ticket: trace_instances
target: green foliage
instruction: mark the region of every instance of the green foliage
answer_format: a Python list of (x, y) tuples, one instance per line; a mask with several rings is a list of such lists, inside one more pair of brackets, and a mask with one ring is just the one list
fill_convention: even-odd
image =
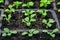
[(34, 3), (32, 2), (27, 2), (28, 3), (21, 5), (24, 7), (26, 7), (31, 8), (29, 7), (34, 5)]
[(32, 37), (34, 35), (39, 34), (39, 30), (33, 29), (31, 29), (27, 32), (23, 32), (22, 35), (24, 36), (25, 35), (29, 35), (27, 36)]
[(31, 10), (26, 10), (21, 12), (24, 13), (25, 17), (26, 16), (22, 21), (26, 23), (27, 26), (30, 26), (32, 24), (30, 23), (36, 21), (36, 19), (34, 19), (34, 16), (37, 15), (32, 13), (35, 11)]
[(55, 33), (59, 31), (57, 28), (52, 31), (44, 30), (42, 31), (48, 34), (52, 37), (54, 38), (55, 36), (54, 32)]
[(22, 2), (17, 1), (13, 3), (14, 7), (15, 5), (17, 9), (18, 7), (18, 6), (22, 4)]
[(37, 10), (38, 13), (45, 17), (46, 15), (47, 17), (47, 10)]
[(17, 31), (14, 30), (14, 31), (9, 30), (8, 28), (4, 28), (4, 32), (2, 34), (3, 37), (10, 36), (13, 34), (17, 34)]
[(0, 3), (3, 3), (4, 1), (5, 0), (0, 0)]
[(6, 12), (10, 13), (15, 12), (15, 8), (14, 10), (13, 5), (9, 5), (8, 8), (10, 9), (5, 9), (5, 13)]
[(58, 9), (58, 12), (60, 12), (60, 9)]
[(42, 22), (43, 23), (47, 25), (46, 28), (53, 26), (52, 25), (55, 21), (52, 19), (48, 19), (48, 21), (45, 19), (43, 19)]
[(5, 21), (6, 19), (9, 23), (10, 22), (11, 16), (11, 14), (8, 15), (8, 16), (5, 14), (1, 15), (3, 16)]
[(50, 3), (51, 5), (52, 0), (41, 0), (40, 3), (40, 7), (44, 7), (42, 6), (47, 7)]
[(57, 5), (60, 5), (60, 2), (57, 2)]

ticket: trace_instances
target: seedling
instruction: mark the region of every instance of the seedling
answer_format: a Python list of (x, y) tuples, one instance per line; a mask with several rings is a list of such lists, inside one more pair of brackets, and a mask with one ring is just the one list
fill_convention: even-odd
[(15, 12), (15, 8), (14, 10), (13, 5), (9, 5), (8, 8), (10, 9), (5, 9), (5, 13), (6, 12), (10, 13)]
[(14, 30), (14, 31), (7, 29), (9, 28), (4, 28), (4, 32), (2, 34), (3, 37), (10, 36), (13, 34), (17, 34), (17, 31)]
[(47, 7), (50, 3), (51, 5), (52, 0), (41, 0), (40, 3), (40, 7), (44, 7), (42, 6)]
[(43, 19), (42, 22), (43, 23), (47, 25), (46, 28), (53, 26), (52, 25), (55, 21), (52, 19), (48, 19), (48, 21), (45, 19)]
[(52, 37), (54, 38), (55, 36), (54, 32), (55, 33), (59, 31), (57, 28), (52, 31), (44, 30), (43, 31), (43, 32), (48, 34)]
[(30, 29), (28, 32), (23, 32), (22, 34), (23, 36), (28, 35), (30, 37), (32, 37), (34, 35), (39, 34), (39, 30), (34, 29)]
[(47, 17), (47, 10), (37, 10), (38, 13), (45, 17), (46, 15)]
[(18, 7), (19, 6), (23, 3), (21, 2), (17, 1), (13, 3), (14, 7), (15, 5), (17, 9)]
[(5, 21), (6, 19), (9, 23), (10, 22), (11, 16), (11, 14), (8, 15), (8, 18), (6, 14), (1, 15), (3, 16)]
[(34, 3), (32, 2), (27, 2), (27, 3), (22, 5), (22, 7), (26, 7), (31, 8), (29, 7), (34, 5)]
[(4, 1), (5, 0), (0, 0), (0, 3), (3, 3)]
[(27, 26), (30, 26), (32, 24), (30, 23), (36, 21), (36, 19), (34, 19), (34, 16), (37, 15), (32, 13), (35, 11), (31, 10), (24, 10), (26, 11), (22, 11), (25, 15), (26, 17), (21, 21), (24, 22), (25, 22)]

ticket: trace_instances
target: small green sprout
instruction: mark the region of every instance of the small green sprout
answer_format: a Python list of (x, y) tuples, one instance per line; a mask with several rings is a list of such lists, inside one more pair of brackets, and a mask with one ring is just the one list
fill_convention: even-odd
[(52, 32), (47, 30), (43, 30), (43, 32), (48, 34), (52, 37), (54, 38), (55, 36), (54, 32), (55, 33), (59, 31), (57, 28), (52, 31)]
[(34, 5), (34, 3), (33, 2), (29, 2), (27, 3), (22, 5), (22, 7), (26, 7), (31, 8), (29, 7)]
[(4, 28), (4, 32), (2, 34), (3, 37), (10, 36), (13, 34), (17, 34), (17, 31), (14, 30), (14, 31), (7, 29), (9, 28)]
[(37, 15), (32, 13), (35, 11), (31, 10), (26, 10), (21, 12), (24, 13), (26, 17), (26, 19), (25, 17), (22, 21), (26, 23), (27, 26), (30, 26), (32, 24), (30, 23), (36, 21), (36, 19), (34, 19), (34, 16)]
[(31, 29), (27, 32), (23, 32), (22, 35), (24, 36), (28, 34), (29, 37), (32, 37), (34, 35), (39, 34), (39, 30), (33, 29)]
[(15, 5), (17, 9), (18, 7), (18, 6), (22, 4), (22, 2), (17, 1), (13, 3), (14, 7)]
[(6, 21), (10, 22), (11, 16), (11, 15), (10, 13), (7, 18), (7, 15), (4, 14), (1, 16), (5, 17), (4, 20), (8, 20)]
[(44, 7), (42, 6), (47, 7), (50, 3), (51, 5), (52, 0), (41, 0), (40, 3), (40, 7)]
[(47, 25), (46, 28), (53, 26), (52, 25), (55, 21), (53, 19), (49, 19), (48, 21), (45, 19), (43, 19), (42, 22), (43, 23)]
[(40, 14), (43, 14), (41, 15), (45, 17), (46, 15), (47, 17), (47, 10), (38, 10), (36, 11)]

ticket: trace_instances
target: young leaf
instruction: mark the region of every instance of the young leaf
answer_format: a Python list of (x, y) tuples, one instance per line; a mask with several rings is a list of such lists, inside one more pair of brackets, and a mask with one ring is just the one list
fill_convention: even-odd
[(29, 33), (26, 32), (23, 32), (22, 34), (23, 36)]
[(13, 30), (15, 31), (9, 31), (13, 34), (17, 34), (17, 31)]
[(7, 36), (6, 33), (2, 33), (3, 38), (4, 37)]
[(28, 34), (29, 37), (32, 37), (34, 35), (32, 34)]
[(8, 28), (4, 28), (4, 31), (8, 33), (9, 31), (9, 29)]
[(38, 34), (39, 32), (40, 31), (36, 30), (32, 33), (34, 34)]

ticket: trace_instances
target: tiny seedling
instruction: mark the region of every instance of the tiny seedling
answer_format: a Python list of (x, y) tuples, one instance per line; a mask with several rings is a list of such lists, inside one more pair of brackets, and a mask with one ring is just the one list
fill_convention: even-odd
[(21, 2), (17, 1), (13, 3), (13, 6), (16, 6), (17, 9), (18, 7), (19, 6), (23, 3)]
[(1, 15), (3, 16), (5, 21), (6, 19), (9, 23), (10, 22), (11, 16), (11, 14), (8, 15), (8, 18), (6, 14)]
[(34, 29), (30, 29), (28, 32), (23, 32), (22, 34), (23, 36), (28, 35), (30, 37), (32, 37), (34, 35), (39, 34), (39, 30)]
[(3, 3), (4, 1), (5, 0), (0, 0), (0, 3)]
[(52, 19), (48, 19), (48, 21), (45, 19), (43, 19), (42, 22), (43, 23), (47, 25), (46, 28), (53, 26), (52, 25), (55, 21)]
[(59, 31), (57, 28), (52, 31), (44, 30), (43, 31), (43, 32), (48, 34), (52, 37), (54, 38), (55, 36), (54, 32), (55, 33)]
[(17, 31), (14, 30), (14, 31), (7, 29), (9, 28), (4, 28), (4, 32), (2, 34), (3, 37), (10, 36), (13, 34), (17, 34)]
[(13, 5), (9, 5), (8, 8), (10, 9), (5, 9), (5, 13), (6, 12), (10, 13), (15, 12), (15, 8), (14, 10)]
[(47, 7), (50, 3), (51, 5), (52, 0), (41, 0), (40, 3), (40, 7), (44, 7), (42, 6)]
[(37, 15), (32, 13), (35, 11), (31, 10), (25, 10), (21, 12), (24, 13), (25, 17), (26, 16), (22, 21), (23, 22), (25, 22), (27, 26), (30, 26), (32, 24), (30, 23), (36, 21), (36, 19), (34, 19), (34, 16)]
[(34, 5), (34, 3), (33, 2), (29, 2), (27, 3), (22, 5), (22, 7), (26, 7), (31, 8), (29, 7)]
[(37, 10), (38, 13), (45, 17), (46, 15), (47, 17), (47, 10)]

